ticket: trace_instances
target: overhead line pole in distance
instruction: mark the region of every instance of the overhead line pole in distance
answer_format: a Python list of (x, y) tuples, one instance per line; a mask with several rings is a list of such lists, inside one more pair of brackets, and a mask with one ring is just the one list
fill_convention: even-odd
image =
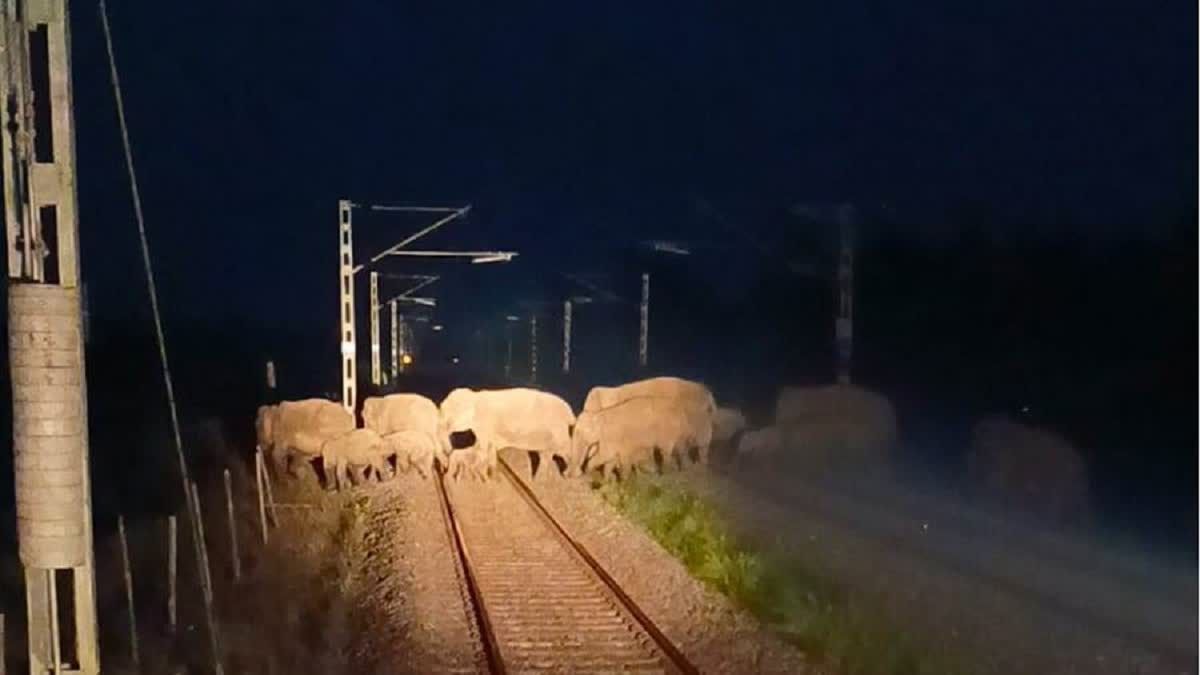
[[(467, 214), (471, 207), (436, 207), (393, 205), (360, 205), (343, 198), (339, 203), (339, 312), (341, 355), (342, 405), (353, 415), (357, 407), (357, 376), (354, 277), (358, 272), (390, 255), (409, 255), (435, 257), (469, 257), (473, 263), (507, 262), (519, 254), (509, 251), (419, 251), (401, 250), (406, 246), (438, 229), (448, 223)], [(438, 213), (446, 215), (433, 223), (369, 258), (366, 264), (355, 264), (352, 241), (352, 210), (357, 207), (365, 207), (372, 211), (388, 212)], [(372, 368), (373, 382), (378, 383), (381, 377), (378, 361), (378, 309), (376, 288), (376, 302), (372, 302)]]

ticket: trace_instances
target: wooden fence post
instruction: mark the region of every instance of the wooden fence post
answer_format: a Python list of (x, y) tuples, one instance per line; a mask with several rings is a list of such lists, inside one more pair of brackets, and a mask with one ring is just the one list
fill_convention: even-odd
[(118, 531), (124, 571), (124, 580), (127, 603), (130, 638), (130, 654), (131, 662), (136, 670), (140, 671), (140, 665), (139, 650), (134, 601), (132, 574), (124, 519), (123, 515), (118, 515)]
[(223, 472), (226, 501), (229, 532), (231, 541), (232, 568), (235, 581), (239, 581), (241, 576), (241, 567), (237, 536), (235, 515), (232, 495), (231, 474), (227, 467)]
[(220, 659), (221, 652), (213, 609), (213, 598), (211, 574), (204, 531), (202, 510), (197, 485), (193, 480), (190, 485), (191, 498), (193, 513), (195, 519), (200, 557), (200, 566), (199, 575), (203, 593), (207, 618), (211, 633), (213, 666), (214, 674), (219, 675), (224, 675), (223, 666)]
[(270, 525), (278, 528), (278, 521), (275, 502), (273, 495), (273, 488), (270, 469), (269, 470), (265, 457), (261, 460), (262, 465), (263, 487), (264, 485)]
[(262, 541), (264, 545), (268, 543), (269, 539), (266, 520), (266, 514), (264, 500), (264, 485), (267, 479), (263, 456), (260, 449), (256, 454), (255, 458), (256, 466), (256, 488), (260, 519)]

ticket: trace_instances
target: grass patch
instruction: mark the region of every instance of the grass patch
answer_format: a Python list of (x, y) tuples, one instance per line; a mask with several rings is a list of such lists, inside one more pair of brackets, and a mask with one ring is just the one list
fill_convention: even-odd
[(971, 672), (952, 658), (923, 647), (901, 628), (889, 624), (856, 603), (847, 590), (796, 558), (786, 557), (747, 540), (739, 539), (713, 506), (690, 492), (665, 489), (654, 483), (636, 479), (615, 483), (592, 483), (592, 487), (615, 508), (641, 526), (670, 553), (682, 561), (692, 575), (752, 613), (789, 643), (849, 675), (945, 675)]

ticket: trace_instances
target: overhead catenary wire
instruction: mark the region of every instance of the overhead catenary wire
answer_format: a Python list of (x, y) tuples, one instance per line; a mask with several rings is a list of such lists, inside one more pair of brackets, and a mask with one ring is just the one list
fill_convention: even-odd
[[(410, 212), (423, 213), (450, 213), (464, 210), (470, 207), (430, 207), (416, 206), (394, 205), (375, 205), (373, 204), (368, 207), (374, 211)], [(357, 203), (353, 206), (359, 206)]]
[(380, 279), (407, 280), (422, 280), (437, 279), (436, 275), (401, 274), (396, 273), (377, 272)]
[[(170, 370), (148, 241), (123, 102), (122, 94), (105, 0), (99, 0), (99, 12), (104, 35), (111, 80), (129, 180), (134, 211), (139, 237), (146, 281), (151, 305), (159, 356), (161, 364), (182, 491), (188, 506), (187, 513), (198, 563), (204, 559), (203, 542), (197, 516), (199, 504), (192, 496), (189, 473), (183, 448), (172, 376)], [(206, 616), (213, 655), (214, 669), (218, 675), (222, 675), (217, 629), (213, 616), (211, 598), (205, 595)]]
[[(449, 212), (449, 214), (406, 238), (394, 245), (372, 257), (366, 264), (369, 265), (374, 263), (422, 237), (436, 230), (446, 224), (457, 218), (465, 215), (469, 212), (471, 207), (468, 205)], [(363, 268), (363, 264), (355, 266), (355, 272)]]

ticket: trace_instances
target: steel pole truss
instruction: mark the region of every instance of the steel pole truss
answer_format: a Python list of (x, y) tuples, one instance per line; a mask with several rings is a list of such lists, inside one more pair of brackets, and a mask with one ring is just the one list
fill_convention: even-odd
[(639, 355), (639, 365), (645, 367), (648, 362), (648, 331), (649, 309), (650, 277), (648, 273), (642, 273), (642, 288), (640, 308)]
[(393, 380), (397, 378), (399, 371), (399, 344), (400, 334), (399, 325), (398, 304), (395, 300), (391, 300), (388, 304), (390, 311), (390, 320), (391, 374)]
[(340, 326), (342, 373), (342, 404), (352, 415), (356, 408), (356, 346), (354, 300), (354, 269), (352, 239), (352, 214), (351, 203), (347, 200), (339, 200), (339, 256)]
[(531, 315), (530, 322), (530, 381), (536, 384), (537, 378), (538, 359), (537, 340), (537, 315)]
[(370, 305), (369, 310), (370, 324), (371, 376), (373, 385), (380, 386), (382, 379), (380, 333), (380, 308), (378, 286), (378, 272), (371, 271), (369, 279), (369, 297)]
[(572, 309), (572, 302), (569, 300), (564, 302), (563, 317), (563, 354), (562, 369), (564, 373), (570, 373), (571, 351)]

